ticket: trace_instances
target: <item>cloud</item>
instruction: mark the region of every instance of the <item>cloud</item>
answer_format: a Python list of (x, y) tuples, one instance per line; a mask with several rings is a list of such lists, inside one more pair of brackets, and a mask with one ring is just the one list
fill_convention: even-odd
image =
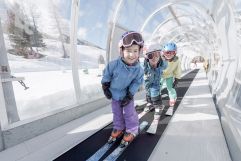
[(85, 28), (79, 28), (78, 31), (78, 35), (77, 33), (78, 37), (80, 37), (81, 39), (85, 39), (87, 34), (87, 29)]

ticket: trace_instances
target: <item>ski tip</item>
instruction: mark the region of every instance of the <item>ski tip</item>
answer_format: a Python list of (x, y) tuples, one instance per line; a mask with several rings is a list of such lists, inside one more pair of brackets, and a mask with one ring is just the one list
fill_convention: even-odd
[(172, 106), (171, 108), (168, 109), (165, 114), (167, 116), (172, 116), (174, 114), (174, 110)]
[(149, 128), (146, 132), (146, 133), (151, 135), (155, 135), (157, 130), (156, 128)]
[(149, 135), (152, 135), (150, 136), (157, 134), (155, 133), (146, 131), (148, 132), (145, 132)]
[(139, 133), (145, 129), (148, 125), (148, 122), (147, 121), (143, 121), (139, 126)]
[(143, 121), (140, 125), (141, 126), (147, 126), (148, 124), (148, 122), (147, 121)]

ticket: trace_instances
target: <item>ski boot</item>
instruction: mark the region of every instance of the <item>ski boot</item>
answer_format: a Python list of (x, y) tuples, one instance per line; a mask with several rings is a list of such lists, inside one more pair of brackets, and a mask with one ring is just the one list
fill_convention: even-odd
[(174, 99), (170, 99), (169, 104), (170, 107), (168, 109), (166, 113), (167, 116), (172, 116), (174, 112), (174, 106), (176, 102), (176, 100)]
[(144, 112), (148, 112), (150, 109), (152, 105), (152, 104), (148, 102), (145, 108), (144, 107)]
[(148, 112), (150, 109), (152, 105), (151, 101), (152, 103), (151, 98), (150, 96), (146, 95), (146, 99), (147, 103), (145, 109), (144, 107), (144, 112)]
[(109, 136), (108, 143), (110, 144), (115, 141), (116, 141), (116, 139), (122, 136), (123, 132), (122, 130), (113, 129), (113, 130), (110, 137)]
[(175, 103), (176, 103), (176, 99), (170, 99), (169, 101), (169, 105), (170, 107), (174, 107)]
[(165, 107), (162, 103), (161, 105), (157, 105), (153, 106), (155, 107), (155, 114), (153, 115), (160, 115), (160, 113), (164, 108)]
[(121, 148), (128, 146), (130, 142), (132, 142), (136, 136), (136, 134), (125, 132), (127, 133), (125, 133), (120, 145)]

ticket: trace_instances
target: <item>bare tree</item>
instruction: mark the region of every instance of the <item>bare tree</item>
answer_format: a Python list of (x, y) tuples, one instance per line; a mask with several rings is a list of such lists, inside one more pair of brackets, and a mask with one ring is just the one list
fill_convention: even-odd
[(52, 9), (51, 8), (53, 18), (56, 24), (55, 28), (58, 30), (59, 36), (59, 40), (60, 40), (63, 51), (63, 58), (67, 58), (69, 57), (66, 50), (65, 43), (68, 43), (68, 34), (64, 33), (69, 30), (67, 29), (69, 28), (68, 25), (65, 24), (62, 17), (60, 15), (58, 6), (55, 5), (52, 0), (50, 0), (51, 4), (52, 5), (50, 5)]
[(36, 47), (37, 53), (38, 51), (38, 47), (45, 48), (46, 46), (46, 45), (43, 41), (43, 37), (41, 33), (39, 32), (37, 22), (39, 21), (37, 21), (40, 17), (40, 13), (39, 13), (35, 4), (31, 3), (29, 8), (30, 10), (30, 15), (33, 26), (34, 27), (30, 28), (33, 32), (32, 38), (33, 40), (32, 46)]

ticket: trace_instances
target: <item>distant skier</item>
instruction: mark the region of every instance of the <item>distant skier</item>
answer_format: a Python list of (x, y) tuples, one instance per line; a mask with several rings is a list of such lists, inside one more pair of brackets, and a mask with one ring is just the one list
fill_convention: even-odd
[(153, 107), (154, 105), (155, 110), (155, 114), (159, 114), (160, 110), (161, 110), (165, 107), (164, 106), (162, 103), (162, 101), (160, 91), (160, 81), (164, 68), (165, 70), (167, 66), (167, 62), (165, 61), (163, 61), (161, 54), (161, 46), (158, 44), (153, 44), (149, 46), (147, 46), (147, 50), (145, 55), (144, 66), (144, 75), (145, 85), (146, 95), (147, 105), (144, 110), (145, 111), (149, 111), (152, 104)]
[(99, 69), (98, 73), (98, 77), (101, 76), (102, 76), (103, 71), (105, 67), (105, 60), (103, 56), (104, 55), (99, 55), (98, 61)]
[(162, 50), (164, 58), (168, 61), (168, 65), (166, 69), (163, 71), (163, 75), (160, 82), (161, 88), (162, 90), (162, 86), (165, 81), (167, 89), (170, 101), (169, 99), (169, 106), (170, 106), (166, 114), (167, 115), (172, 115), (173, 113), (173, 108), (176, 102), (177, 96), (175, 88), (181, 76), (181, 67), (179, 58), (176, 55), (177, 51), (177, 47), (175, 43), (171, 42), (164, 45)]
[(141, 34), (133, 31), (128, 31), (122, 35), (121, 39), (119, 42), (120, 56), (119, 58), (108, 63), (108, 64), (104, 70), (102, 81), (101, 80), (103, 90), (105, 95), (108, 99), (112, 99), (113, 125), (113, 130), (109, 139), (109, 142), (116, 140), (116, 138), (121, 136), (125, 129), (125, 134), (123, 138), (124, 142), (131, 142), (135, 137), (138, 133), (139, 124), (138, 115), (135, 109), (133, 97), (143, 83), (143, 78), (144, 72), (139, 62), (139, 56), (142, 51), (144, 43)]
[(203, 63), (203, 65), (206, 75), (207, 75), (209, 68), (209, 64), (208, 59), (205, 59)]

